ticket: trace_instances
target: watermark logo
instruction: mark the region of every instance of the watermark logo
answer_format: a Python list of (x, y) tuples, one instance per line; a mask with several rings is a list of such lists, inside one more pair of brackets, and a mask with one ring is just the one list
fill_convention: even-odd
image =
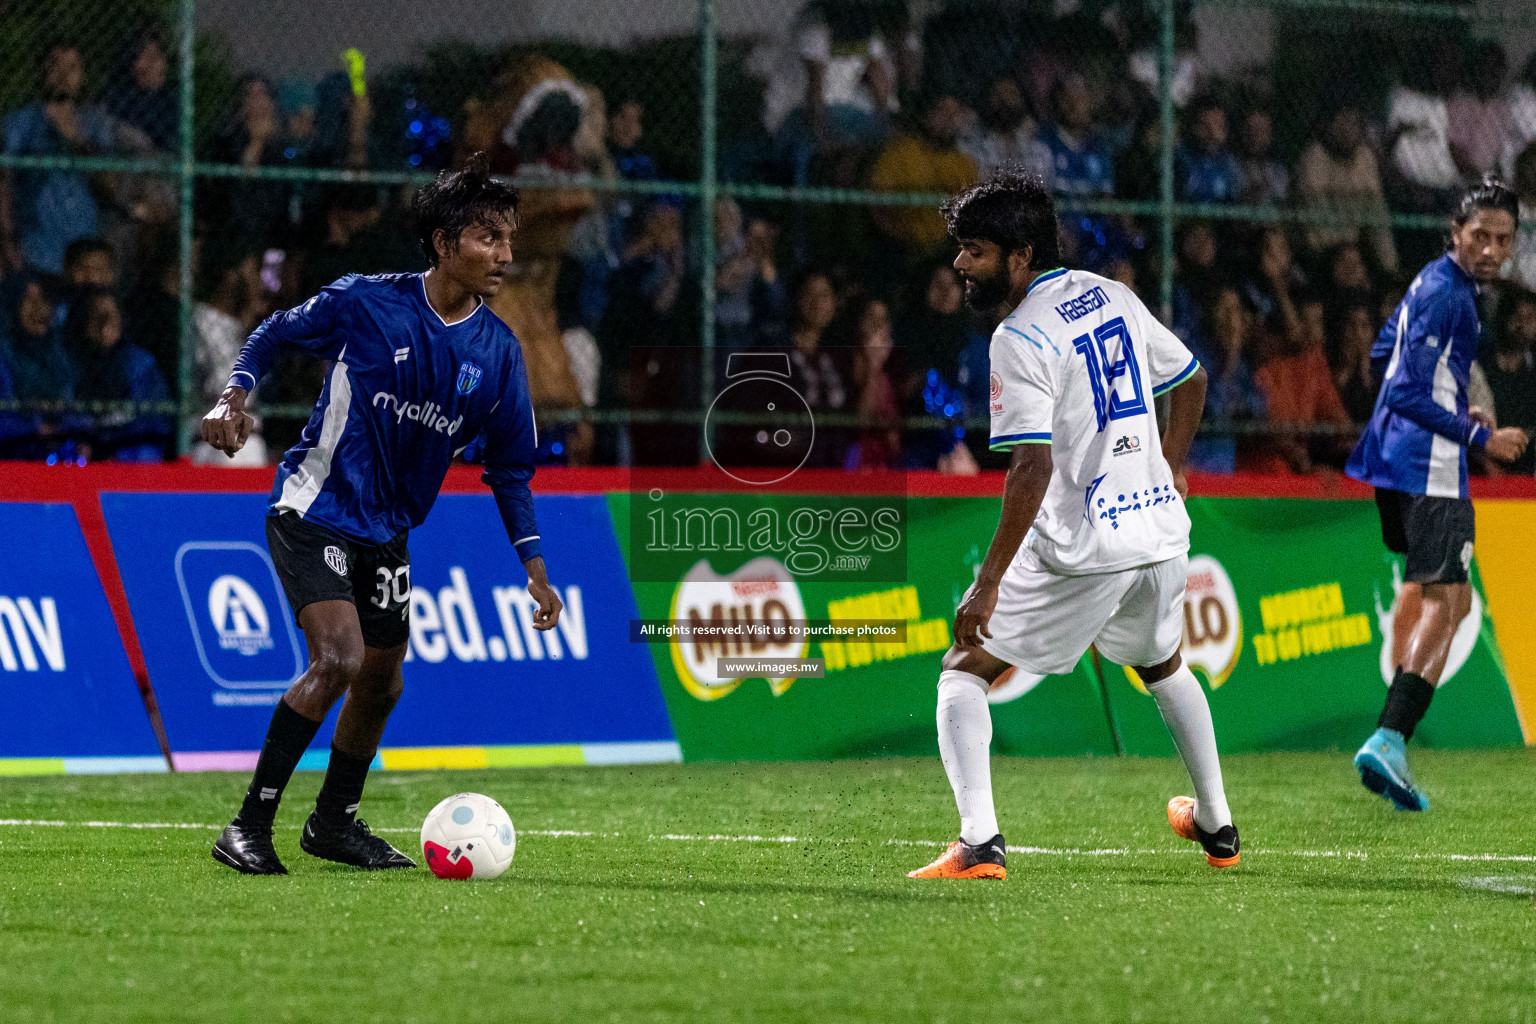
[[(708, 560), (699, 560), (679, 583), (673, 597), (669, 619), (696, 627), (760, 624), (769, 627), (756, 639), (699, 637), (670, 641), (670, 653), (678, 677), (685, 689), (698, 700), (714, 701), (732, 692), (746, 680), (719, 675), (720, 658), (802, 659), (810, 646), (806, 638), (775, 634), (773, 627), (806, 620), (804, 602), (794, 576), (781, 562), (771, 558), (755, 558), (725, 577), (715, 572)], [(773, 695), (782, 695), (793, 684), (793, 677), (766, 678)]]
[[(901, 422), (892, 398), (906, 379), (900, 351), (881, 345), (878, 335), (863, 344), (808, 353), (738, 350), (715, 354), (694, 349), (634, 346), (631, 350), (629, 387), (633, 417), (628, 433), (631, 461), (629, 518), (631, 578), (639, 582), (674, 583), (703, 560), (735, 566), (761, 558), (774, 559), (798, 580), (891, 583), (906, 581), (906, 454)], [(847, 476), (823, 474), (838, 469), (863, 470), (851, 495)], [(951, 429), (938, 433), (958, 445)]]
[(801, 469), (809, 459), (816, 442), (816, 422), (807, 398), (792, 385), (792, 364), (788, 353), (730, 353), (726, 365), (726, 385), (714, 398), (705, 417), (704, 438), (712, 462), (731, 479), (753, 486), (766, 486), (783, 481)]
[(632, 520), (632, 537), (639, 552), (654, 557), (717, 553), (774, 558), (795, 576), (840, 579), (880, 578), (901, 579), (905, 568), (905, 503), (894, 500), (805, 496), (744, 499), (736, 496), (683, 494), (670, 496), (654, 492), (646, 510)]

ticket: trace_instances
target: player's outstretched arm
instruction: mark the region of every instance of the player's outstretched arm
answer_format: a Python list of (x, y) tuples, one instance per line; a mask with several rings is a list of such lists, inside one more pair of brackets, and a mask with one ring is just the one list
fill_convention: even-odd
[(1052, 456), (1050, 443), (1027, 443), (1014, 446), (1005, 486), (1001, 518), (985, 559), (978, 573), (975, 585), (957, 611), (954, 629), (954, 643), (961, 648), (980, 648), (983, 636), (989, 638), (988, 624), (997, 600), (998, 585), (1033, 523), (1050, 482), (1052, 471)]
[(228, 384), (215, 407), (203, 420), (201, 437), (213, 447), (232, 457), (243, 446), (255, 421), (244, 410), (247, 396), (274, 365), (284, 348), (299, 348), (327, 361), (337, 359), (345, 349), (346, 336), (343, 312), (349, 278), (344, 279), (326, 288), (299, 307), (274, 313), (251, 334), (242, 348), (230, 373)]
[(558, 593), (548, 581), (541, 548), (530, 485), (535, 469), (536, 429), (525, 369), (519, 359), (510, 375), (509, 385), (485, 429), (483, 480), (490, 486), (509, 537), (528, 574), (528, 593), (539, 603), (534, 618), (535, 627), (541, 630), (554, 629), (563, 607)]
[(1164, 457), (1173, 472), (1176, 489), (1181, 497), (1187, 497), (1187, 485), (1184, 468), (1186, 458), (1202, 417), (1207, 386), (1207, 374), (1202, 366), (1192, 375), (1169, 392), (1169, 410), (1168, 419), (1162, 438), (1162, 446)]

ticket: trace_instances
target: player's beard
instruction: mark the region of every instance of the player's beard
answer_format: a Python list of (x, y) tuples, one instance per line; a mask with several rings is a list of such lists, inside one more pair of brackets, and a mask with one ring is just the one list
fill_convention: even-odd
[(965, 298), (968, 305), (978, 312), (991, 312), (1007, 298), (1008, 282), (1005, 275), (1000, 270), (984, 277), (968, 274), (962, 275), (965, 283)]

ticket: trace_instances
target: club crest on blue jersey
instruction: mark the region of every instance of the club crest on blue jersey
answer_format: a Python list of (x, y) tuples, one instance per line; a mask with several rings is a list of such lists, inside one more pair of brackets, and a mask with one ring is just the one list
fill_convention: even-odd
[(482, 369), (472, 362), (467, 361), (460, 364), (456, 382), (456, 391), (462, 395), (467, 395), (474, 391), (480, 383), (483, 375)]

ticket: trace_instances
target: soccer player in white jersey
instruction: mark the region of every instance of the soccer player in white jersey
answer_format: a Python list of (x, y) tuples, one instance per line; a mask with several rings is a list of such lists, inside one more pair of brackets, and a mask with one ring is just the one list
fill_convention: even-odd
[[(1006, 878), (1006, 846), (993, 809), (989, 757), (992, 728), (986, 690), (1009, 666), (1040, 675), (1070, 672), (1091, 643), (1116, 663), (1134, 667), (1154, 699), (1191, 776), (1196, 797), (1175, 796), (1168, 804), (1169, 821), (1180, 836), (1201, 845), (1211, 866), (1228, 867), (1239, 861), (1239, 841), (1225, 797), (1211, 716), (1202, 687), (1180, 657), (1190, 523), (1185, 507), (1184, 460), (1202, 414), (1207, 375), (1183, 344), (1154, 318), (1130, 290), (1114, 281), (1059, 266), (1058, 227), (1050, 194), (1038, 178), (1007, 171), (945, 203), (944, 214), (961, 250), (955, 261), (971, 305), (1003, 317), (990, 342), (991, 448), (1011, 451), (1000, 522), (975, 582), (960, 604), (938, 687), (937, 723), (941, 756), (961, 813), (961, 834), (936, 861), (908, 875), (917, 878)], [(1166, 429), (1160, 435), (1153, 400), (1166, 393), (1171, 400)]]

